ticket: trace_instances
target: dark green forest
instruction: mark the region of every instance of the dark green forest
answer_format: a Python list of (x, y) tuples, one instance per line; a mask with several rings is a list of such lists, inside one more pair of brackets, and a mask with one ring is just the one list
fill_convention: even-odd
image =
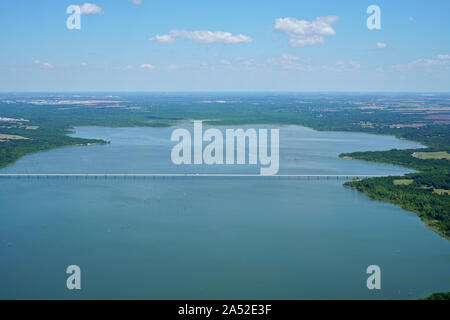
[[(440, 195), (434, 192), (435, 189), (443, 189), (448, 190), (450, 183), (450, 176), (447, 171), (445, 174), (439, 171), (432, 172), (408, 174), (402, 177), (380, 177), (353, 181), (344, 183), (346, 186), (354, 188), (367, 194), (374, 199), (386, 201), (399, 205), (405, 209), (416, 212), (427, 224), (431, 228), (448, 239), (450, 239), (450, 219), (449, 215), (450, 201), (450, 195)], [(397, 179), (411, 179), (413, 182), (407, 185), (395, 185), (393, 181)]]
[(426, 298), (420, 300), (450, 300), (450, 292), (438, 292), (440, 293), (435, 293)]

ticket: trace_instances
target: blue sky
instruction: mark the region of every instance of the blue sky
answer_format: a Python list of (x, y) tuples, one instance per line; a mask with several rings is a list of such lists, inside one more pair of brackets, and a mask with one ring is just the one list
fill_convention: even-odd
[[(0, 39), (0, 91), (446, 91), (450, 91), (450, 22), (448, 16), (450, 2), (446, 0), (421, 1), (381, 0), (304, 1), (228, 0), (201, 1), (163, 0), (91, 0), (87, 2), (71, 0), (2, 0)], [(81, 5), (81, 30), (69, 30), (66, 26), (67, 15), (66, 8), (70, 5)], [(368, 5), (377, 4), (381, 10), (381, 30), (369, 30), (366, 25)]]

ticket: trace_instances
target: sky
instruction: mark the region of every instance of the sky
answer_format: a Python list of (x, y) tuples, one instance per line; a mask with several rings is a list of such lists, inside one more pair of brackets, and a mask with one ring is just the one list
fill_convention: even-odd
[[(0, 14), (0, 92), (21, 91), (285, 91), (308, 92), (321, 91), (374, 92), (450, 92), (450, 0), (417, 1), (391, 0), (318, 0), (314, 1), (222, 0), (91, 0), (87, 2), (74, 0), (2, 0)], [(367, 8), (373, 4), (380, 8), (380, 29), (369, 29)], [(80, 9), (80, 29), (69, 29), (67, 7), (77, 5)]]

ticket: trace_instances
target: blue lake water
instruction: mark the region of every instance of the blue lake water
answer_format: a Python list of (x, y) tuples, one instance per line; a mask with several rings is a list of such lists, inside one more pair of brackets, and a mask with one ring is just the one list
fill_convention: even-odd
[[(448, 291), (450, 287), (450, 243), (426, 227), (415, 214), (390, 204), (372, 200), (363, 194), (343, 187), (344, 180), (327, 179), (213, 178), (189, 177), (191, 178), (117, 179), (52, 178), (48, 179), (0, 179), (0, 298), (89, 298), (193, 299), (198, 298), (308, 299), (314, 298), (349, 299), (415, 299), (437, 291)], [(72, 146), (26, 156), (0, 173), (142, 173), (219, 172), (259, 173), (259, 168), (252, 166), (174, 166), (170, 159), (172, 128), (123, 128), (79, 127), (74, 136), (90, 138), (101, 138), (112, 142), (108, 145)], [(397, 139), (393, 137), (341, 132), (319, 132), (303, 127), (288, 126), (280, 128), (280, 174), (376, 174), (399, 175), (410, 171), (402, 167), (337, 158), (343, 152), (420, 147), (417, 143)], [(79, 265), (82, 271), (82, 290), (70, 292), (66, 287), (66, 266)], [(371, 291), (366, 288), (366, 267), (373, 264), (381, 266), (382, 290)]]

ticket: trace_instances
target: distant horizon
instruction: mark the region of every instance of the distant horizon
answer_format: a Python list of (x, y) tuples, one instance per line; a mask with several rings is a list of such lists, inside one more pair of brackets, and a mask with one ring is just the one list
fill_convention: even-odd
[(263, 93), (271, 94), (275, 93), (286, 94), (334, 94), (332, 93), (341, 94), (450, 94), (450, 91), (255, 91), (187, 91), (141, 91), (108, 91), (101, 90), (97, 91), (0, 91), (0, 94), (18, 94), (25, 93), (48, 94), (54, 93), (56, 94), (65, 93), (72, 94), (95, 93), (138, 93), (143, 94), (147, 93), (151, 94), (166, 93), (178, 93), (182, 94), (209, 93), (246, 93), (265, 94)]

